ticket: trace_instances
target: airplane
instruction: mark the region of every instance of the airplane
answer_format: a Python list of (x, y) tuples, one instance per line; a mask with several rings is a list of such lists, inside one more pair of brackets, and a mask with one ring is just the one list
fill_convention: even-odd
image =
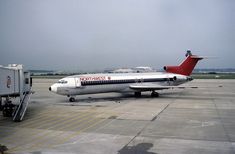
[(94, 94), (98, 93), (119, 92), (121, 93), (126, 92), (134, 92), (135, 97), (141, 97), (141, 92), (147, 91), (151, 91), (151, 97), (158, 97), (159, 95), (158, 90), (178, 88), (198, 88), (194, 87), (178, 86), (182, 84), (194, 80), (190, 76), (192, 72), (198, 61), (204, 58), (196, 55), (192, 55), (191, 51), (189, 49), (185, 56), (186, 56), (185, 60), (181, 64), (177, 66), (163, 66), (165, 72), (159, 72), (137, 73), (110, 73), (106, 74), (102, 73), (98, 74), (89, 74), (69, 76), (61, 79), (56, 83), (49, 87), (49, 91), (51, 91), (57, 94), (62, 95), (68, 96), (70, 102), (75, 102), (75, 95)]

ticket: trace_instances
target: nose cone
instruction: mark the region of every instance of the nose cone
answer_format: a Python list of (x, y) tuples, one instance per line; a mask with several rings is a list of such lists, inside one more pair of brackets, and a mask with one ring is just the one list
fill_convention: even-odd
[(49, 91), (51, 91), (57, 93), (57, 86), (53, 85), (50, 87), (49, 86)]

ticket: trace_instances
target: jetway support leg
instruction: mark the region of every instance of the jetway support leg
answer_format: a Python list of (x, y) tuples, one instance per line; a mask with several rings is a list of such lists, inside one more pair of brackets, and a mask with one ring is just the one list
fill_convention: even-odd
[(2, 97), (0, 97), (0, 111), (4, 110), (3, 109), (2, 101)]
[(7, 97), (3, 106), (3, 116), (6, 117), (12, 117), (13, 111), (14, 113), (15, 106), (16, 105), (12, 104), (12, 102), (9, 97)]

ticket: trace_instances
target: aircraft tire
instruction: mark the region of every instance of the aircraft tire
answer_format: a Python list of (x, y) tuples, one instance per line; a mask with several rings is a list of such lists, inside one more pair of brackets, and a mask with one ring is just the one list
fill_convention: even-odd
[(159, 93), (154, 91), (151, 93), (151, 97), (159, 97)]
[(70, 97), (69, 100), (71, 102), (75, 102), (75, 98), (74, 97)]
[(134, 93), (135, 97), (141, 97), (141, 92), (136, 92)]

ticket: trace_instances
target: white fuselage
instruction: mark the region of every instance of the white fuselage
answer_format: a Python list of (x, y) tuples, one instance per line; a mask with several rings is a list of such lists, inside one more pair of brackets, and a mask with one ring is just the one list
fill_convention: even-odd
[(149, 84), (153, 85), (166, 86), (177, 86), (186, 82), (192, 80), (192, 78), (188, 76), (176, 74), (168, 73), (154, 72), (156, 73), (135, 73), (107, 74), (91, 74), (79, 75), (69, 76), (59, 80), (58, 82), (52, 85), (49, 89), (51, 91), (61, 95), (65, 95), (72, 96), (86, 94), (104, 93), (111, 92), (128, 92), (149, 91), (153, 91), (151, 90), (139, 90), (131, 89), (130, 86), (133, 85), (145, 85), (145, 86)]

